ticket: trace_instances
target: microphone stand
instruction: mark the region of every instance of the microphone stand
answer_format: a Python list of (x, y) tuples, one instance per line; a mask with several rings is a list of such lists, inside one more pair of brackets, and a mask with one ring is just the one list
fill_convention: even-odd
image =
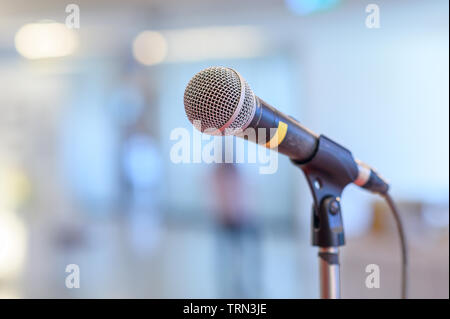
[(300, 162), (292, 160), (294, 164), (302, 169), (306, 177), (313, 196), (312, 219), (311, 223), (312, 241), (312, 246), (319, 246), (320, 297), (326, 299), (337, 299), (341, 297), (340, 269), (339, 260), (339, 247), (345, 245), (344, 231), (341, 213), (340, 201), (342, 192), (344, 188), (355, 180), (358, 173), (357, 167), (351, 154), (348, 150), (324, 136), (320, 135), (317, 149), (312, 158), (305, 162)]

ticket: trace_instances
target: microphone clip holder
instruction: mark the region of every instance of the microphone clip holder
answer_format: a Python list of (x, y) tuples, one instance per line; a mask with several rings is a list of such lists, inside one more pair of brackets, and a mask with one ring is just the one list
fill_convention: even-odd
[(340, 298), (340, 292), (338, 247), (345, 245), (345, 240), (340, 201), (342, 192), (344, 188), (355, 180), (358, 174), (358, 169), (350, 151), (321, 134), (318, 140), (317, 150), (314, 154), (308, 161), (300, 162), (292, 160), (294, 164), (302, 169), (305, 175), (312, 193), (313, 197), (312, 220), (311, 224), (312, 232), (312, 245), (319, 247), (321, 282), (321, 298)]

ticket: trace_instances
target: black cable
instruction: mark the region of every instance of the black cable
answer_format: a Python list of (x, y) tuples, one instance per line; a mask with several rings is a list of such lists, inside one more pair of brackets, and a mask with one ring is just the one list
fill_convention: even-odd
[(396, 222), (398, 232), (400, 237), (402, 257), (402, 271), (401, 269), (402, 275), (401, 294), (403, 299), (407, 299), (407, 294), (408, 262), (408, 257), (407, 244), (403, 226), (398, 210), (391, 196), (387, 193), (382, 195), (386, 201), (391, 210)]

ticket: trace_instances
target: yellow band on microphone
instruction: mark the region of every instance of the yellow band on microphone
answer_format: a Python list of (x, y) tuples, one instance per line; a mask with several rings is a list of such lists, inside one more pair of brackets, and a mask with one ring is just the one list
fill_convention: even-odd
[(269, 148), (273, 148), (279, 145), (284, 139), (286, 135), (288, 126), (287, 124), (281, 121), (279, 121), (277, 130), (276, 131), (274, 135), (265, 145), (265, 147)]

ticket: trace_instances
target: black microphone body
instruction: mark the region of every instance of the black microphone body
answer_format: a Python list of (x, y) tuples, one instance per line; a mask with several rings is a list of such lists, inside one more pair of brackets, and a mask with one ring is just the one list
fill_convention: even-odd
[[(312, 158), (317, 148), (318, 140), (318, 136), (295, 120), (295, 119), (280, 112), (270, 105), (258, 97), (256, 97), (256, 108), (254, 117), (247, 128), (255, 128), (257, 140), (255, 142), (266, 144), (270, 148), (278, 147), (277, 151), (300, 163), (305, 162)], [(274, 133), (279, 135), (278, 141), (274, 141), (272, 147), (268, 144), (273, 137)], [(287, 130), (281, 137), (279, 130)], [(275, 132), (274, 128), (278, 129)], [(280, 127), (280, 122), (282, 123)]]

